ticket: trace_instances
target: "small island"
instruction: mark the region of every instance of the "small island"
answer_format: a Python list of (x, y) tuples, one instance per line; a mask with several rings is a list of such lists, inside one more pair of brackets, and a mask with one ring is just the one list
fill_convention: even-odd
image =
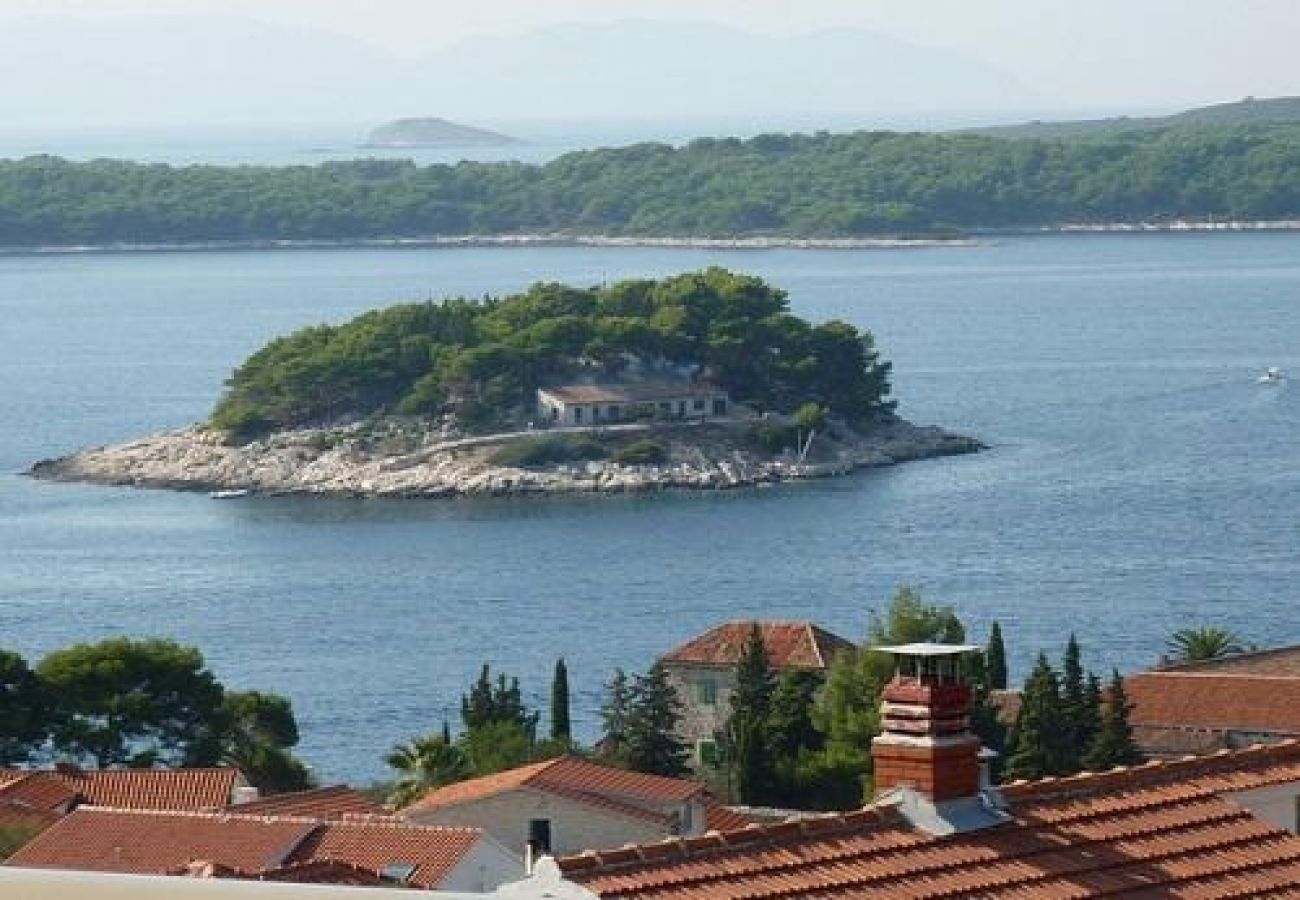
[(345, 324), (312, 326), (268, 343), (237, 368), (207, 422), (116, 446), (96, 448), (35, 464), (30, 474), (42, 478), (189, 490), (402, 497), (650, 491), (670, 488), (717, 489), (843, 474), (855, 469), (983, 449), (979, 441), (938, 428), (914, 426), (897, 415), (890, 395), (889, 363), (880, 359), (871, 334), (842, 322), (810, 323), (790, 313), (786, 294), (758, 278), (715, 268), (656, 280), (638, 279), (592, 288), (540, 283), (516, 296), (407, 304), (367, 313)]
[(399, 119), (374, 129), (361, 146), (367, 149), (411, 149), (476, 146), (505, 146), (518, 143), (517, 139), (489, 130), (452, 122), (442, 118), (429, 117)]

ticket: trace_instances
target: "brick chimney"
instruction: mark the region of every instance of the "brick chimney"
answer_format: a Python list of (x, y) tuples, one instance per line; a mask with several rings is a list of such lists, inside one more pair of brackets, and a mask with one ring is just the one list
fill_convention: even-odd
[(875, 786), (878, 796), (897, 787), (910, 787), (935, 803), (978, 796), (981, 788), (980, 739), (968, 729), (972, 694), (961, 673), (962, 655), (980, 650), (974, 646), (937, 644), (912, 644), (874, 649), (893, 654), (896, 662), (895, 675), (883, 692), (882, 733), (872, 741)]

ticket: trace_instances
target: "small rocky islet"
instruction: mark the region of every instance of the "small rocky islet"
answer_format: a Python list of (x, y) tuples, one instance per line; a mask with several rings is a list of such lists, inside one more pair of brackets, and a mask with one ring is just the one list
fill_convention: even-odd
[(549, 438), (554, 435), (454, 438), (433, 424), (394, 420), (336, 429), (307, 429), (281, 432), (240, 446), (227, 443), (222, 434), (200, 425), (38, 462), (29, 474), (41, 479), (194, 491), (246, 490), (258, 494), (366, 497), (438, 497), (592, 493), (638, 493), (672, 489), (726, 489), (845, 474), (858, 469), (983, 450), (978, 440), (934, 427), (921, 427), (892, 416), (861, 433), (834, 426), (813, 441), (817, 449), (801, 462), (789, 454), (770, 454), (745, 446), (739, 424), (704, 423), (588, 432), (611, 448), (611, 458), (635, 441), (652, 441), (663, 448), (662, 460), (650, 463), (620, 462), (613, 458), (579, 460), (535, 466), (511, 466), (493, 462), (498, 451), (512, 442)]
[(844, 322), (810, 323), (790, 313), (787, 293), (753, 277), (715, 268), (655, 280), (640, 279), (587, 288), (542, 283), (505, 298), (458, 298), (375, 310), (342, 324), (311, 326), (270, 342), (238, 366), (207, 422), (36, 463), (29, 474), (42, 479), (217, 492), (403, 497), (642, 492), (669, 489), (725, 489), (844, 474), (857, 469), (977, 451), (981, 442), (937, 427), (919, 427), (898, 416), (890, 396), (890, 364), (879, 357), (871, 333)]

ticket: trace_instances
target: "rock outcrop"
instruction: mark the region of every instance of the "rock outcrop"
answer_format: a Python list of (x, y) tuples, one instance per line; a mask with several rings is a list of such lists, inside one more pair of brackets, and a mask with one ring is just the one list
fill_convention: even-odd
[(787, 455), (772, 457), (745, 447), (738, 428), (715, 425), (627, 425), (617, 430), (617, 437), (651, 437), (668, 448), (663, 463), (632, 465), (603, 460), (555, 464), (536, 468), (516, 468), (492, 464), (493, 451), (521, 434), (454, 440), (434, 429), (414, 431), (400, 425), (376, 431), (374, 424), (343, 429), (279, 432), (263, 440), (239, 446), (225, 444), (222, 435), (198, 426), (154, 435), (120, 445), (94, 448), (34, 464), (29, 474), (44, 479), (197, 491), (246, 490), (256, 493), (391, 497), (433, 497), (590, 492), (624, 493), (670, 489), (720, 489), (844, 474), (858, 468), (890, 465), (904, 461), (967, 453), (984, 449), (979, 441), (935, 427), (920, 427), (893, 417), (860, 434), (840, 428), (823, 438), (813, 461), (800, 462)]

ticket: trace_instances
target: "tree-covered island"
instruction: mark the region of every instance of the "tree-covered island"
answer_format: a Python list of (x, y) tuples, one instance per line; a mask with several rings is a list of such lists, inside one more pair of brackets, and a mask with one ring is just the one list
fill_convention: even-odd
[[(37, 476), (169, 487), (295, 492), (416, 495), (731, 486), (846, 472), (854, 468), (979, 449), (979, 442), (935, 428), (918, 428), (895, 416), (887, 362), (880, 358), (870, 333), (843, 322), (810, 323), (790, 313), (787, 294), (755, 277), (713, 268), (656, 280), (640, 279), (591, 288), (540, 283), (515, 296), (406, 304), (366, 313), (344, 324), (313, 326), (271, 341), (236, 369), (207, 423), (200, 426), (37, 464)], [(539, 408), (539, 387), (633, 388), (664, 384), (686, 392), (705, 386), (726, 401), (715, 407), (645, 403), (596, 411), (580, 424), (550, 421)]]
[(73, 162), (47, 156), (0, 162), (0, 247), (310, 240), (420, 239), (439, 236), (586, 235), (661, 238), (770, 236), (802, 239), (969, 233), (986, 229), (1020, 229), (1128, 222), (1300, 219), (1300, 123), (1267, 123), (1112, 131), (1069, 138), (1009, 139), (984, 135), (872, 131), (697, 139), (681, 147), (653, 143), (569, 153), (543, 165), (465, 162), (421, 167), (407, 161), (363, 160), (283, 167), (142, 164), (109, 160)]

